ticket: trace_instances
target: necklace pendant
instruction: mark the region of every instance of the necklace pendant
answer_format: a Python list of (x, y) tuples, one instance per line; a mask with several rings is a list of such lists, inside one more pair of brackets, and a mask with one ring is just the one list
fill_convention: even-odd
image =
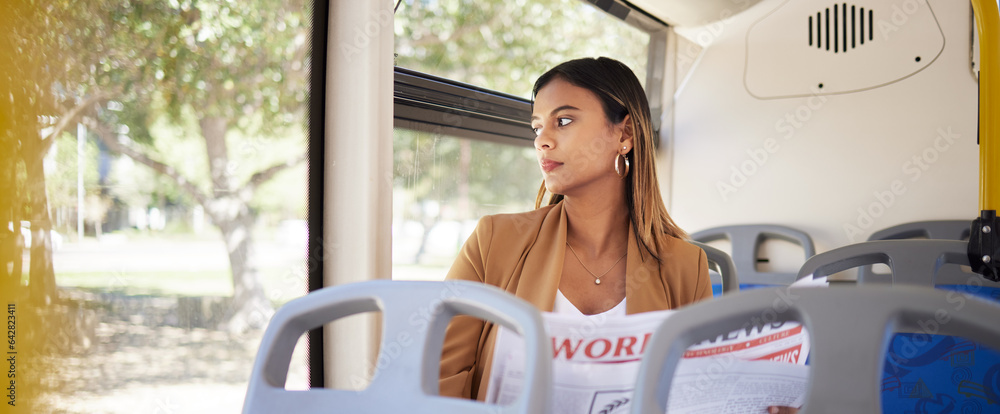
[(600, 278), (596, 278), (598, 279), (595, 279), (595, 285), (600, 285), (601, 283)]

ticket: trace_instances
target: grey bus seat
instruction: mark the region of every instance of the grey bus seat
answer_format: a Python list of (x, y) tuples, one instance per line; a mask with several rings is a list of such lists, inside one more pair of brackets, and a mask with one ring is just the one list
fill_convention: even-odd
[(725, 332), (742, 328), (756, 318), (777, 322), (798, 321), (809, 331), (811, 344), (811, 368), (803, 414), (859, 412), (881, 412), (880, 382), (889, 334), (894, 331), (926, 332), (930, 320), (939, 332), (960, 336), (1000, 349), (1000, 326), (995, 322), (1000, 306), (986, 301), (970, 299), (957, 304), (950, 292), (919, 286), (885, 286), (876, 285), (821, 288), (762, 288), (692, 305), (679, 311), (656, 330), (643, 356), (633, 400), (632, 414), (663, 414), (674, 373), (687, 347)]
[[(890, 340), (883, 370), (882, 385), (882, 412), (919, 412), (933, 401), (948, 401), (962, 407), (977, 405), (979, 397), (996, 402), (993, 374), (1000, 366), (1000, 355), (997, 351), (965, 338), (928, 332), (909, 333), (901, 332)], [(812, 275), (819, 277), (851, 268), (879, 263), (888, 264), (892, 274), (879, 274), (871, 272), (859, 272), (857, 284), (919, 285), (927, 288), (936, 287), (948, 290), (954, 303), (965, 302), (964, 298), (953, 295), (957, 292), (992, 300), (999, 300), (1000, 285), (987, 284), (979, 274), (962, 272), (956, 265), (968, 265), (967, 242), (954, 240), (915, 240), (874, 241), (850, 245), (819, 254), (810, 259), (800, 271), (800, 277)], [(922, 341), (927, 345), (919, 347), (912, 345)], [(981, 392), (970, 391), (979, 387)]]
[(972, 221), (968, 220), (934, 220), (932, 221), (922, 221), (905, 223), (880, 230), (874, 233), (869, 237), (869, 241), (881, 240), (923, 238), (932, 239), (957, 240), (966, 240), (970, 237)]
[(715, 284), (721, 286), (721, 290), (718, 294), (726, 294), (739, 291), (739, 281), (734, 262), (730, 256), (725, 252), (721, 250), (703, 243), (695, 241), (689, 241), (693, 244), (705, 251), (710, 270), (715, 271), (710, 273), (711, 282), (713, 285), (713, 292)]
[[(547, 411), (551, 396), (551, 351), (539, 312), (530, 304), (491, 286), (469, 282), (426, 282), (372, 281), (326, 288), (289, 302), (278, 310), (267, 327), (253, 368), (243, 409), (243, 414), (287, 413), (430, 413), (451, 412), (474, 413), (539, 413)], [(462, 313), (497, 323), (522, 335), (527, 345), (524, 391), (513, 404), (505, 406), (488, 405), (474, 401), (438, 396), (439, 364), (446, 327), (451, 318)], [(404, 334), (413, 339), (410, 346), (395, 347), (399, 352), (390, 356), (391, 362), (375, 372), (368, 388), (358, 391), (319, 388), (302, 391), (291, 391), (284, 388), (293, 347), (303, 333), (337, 319), (360, 313), (382, 311), (383, 351), (386, 341), (394, 341)], [(413, 324), (412, 315), (431, 315), (425, 324)]]
[(756, 267), (759, 248), (768, 237), (787, 241), (798, 244), (803, 248), (805, 259), (815, 255), (815, 246), (810, 236), (804, 232), (790, 227), (778, 225), (734, 225), (717, 227), (704, 230), (692, 234), (691, 238), (696, 241), (706, 243), (718, 240), (727, 239), (732, 243), (732, 259), (735, 264), (740, 283), (744, 285), (789, 285), (796, 280), (796, 275), (792, 273), (768, 272), (759, 272)]
[[(922, 221), (905, 223), (877, 231), (869, 237), (868, 241), (911, 239), (954, 240), (968, 240), (971, 230), (971, 220), (937, 220), (935, 221)], [(868, 278), (875, 273), (871, 264), (859, 267), (859, 278)], [(967, 279), (970, 274), (966, 273), (954, 267), (942, 271), (951, 274), (956, 274), (948, 277), (952, 279), (961, 278), (963, 273)]]
[(982, 279), (978, 274), (962, 272), (957, 266), (952, 266), (950, 271), (941, 271), (946, 264), (961, 265), (969, 265), (967, 254), (967, 242), (951, 240), (887, 240), (863, 242), (845, 246), (816, 255), (809, 259), (800, 269), (797, 277), (804, 278), (811, 275), (818, 278), (856, 267), (869, 266), (878, 263), (886, 264), (892, 270), (891, 274), (880, 274), (872, 272), (858, 272), (858, 283), (880, 283), (909, 284), (927, 286), (968, 284), (972, 278)]

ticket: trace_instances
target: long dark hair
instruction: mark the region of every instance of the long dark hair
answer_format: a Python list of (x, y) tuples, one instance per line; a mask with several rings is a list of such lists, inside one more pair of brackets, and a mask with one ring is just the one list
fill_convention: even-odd
[[(572, 84), (589, 90), (595, 94), (601, 102), (607, 119), (613, 124), (621, 123), (629, 114), (633, 135), (633, 148), (626, 156), (631, 164), (631, 171), (625, 181), (625, 197), (634, 234), (645, 250), (659, 261), (660, 239), (664, 235), (683, 239), (687, 239), (687, 234), (677, 226), (668, 213), (660, 192), (655, 166), (654, 135), (648, 102), (641, 85), (631, 69), (619, 61), (605, 57), (577, 59), (565, 62), (551, 69), (538, 78), (533, 87), (532, 96), (554, 79), (561, 78)], [(536, 208), (541, 206), (546, 191), (545, 182), (543, 181), (536, 199)], [(564, 198), (562, 194), (552, 194), (548, 204), (556, 204)]]

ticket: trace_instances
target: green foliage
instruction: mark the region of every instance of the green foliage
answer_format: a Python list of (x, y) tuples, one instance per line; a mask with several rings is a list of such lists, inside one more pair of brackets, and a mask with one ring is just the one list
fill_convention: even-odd
[(46, 29), (54, 35), (54, 49), (56, 54), (53, 58), (53, 77), (60, 86), (61, 93), (55, 95), (68, 104), (88, 96), (100, 95), (126, 105), (134, 111), (119, 115), (140, 120), (156, 86), (153, 81), (159, 56), (164, 51), (161, 45), (178, 31), (183, 21), (181, 13), (164, 2), (145, 0), (134, 1), (126, 0), (57, 0), (48, 3), (45, 9), (51, 17), (46, 20)]
[[(45, 33), (53, 34), (46, 40), (52, 47), (51, 61), (53, 85), (53, 122), (76, 103), (90, 96), (99, 98), (81, 114), (97, 120), (113, 139), (125, 133), (127, 146), (168, 166), (208, 195), (213, 192), (205, 140), (198, 122), (209, 117), (225, 118), (227, 150), (222, 156), (234, 186), (242, 185), (254, 173), (304, 151), (303, 129), (308, 92), (308, 37), (312, 2), (301, 0), (196, 1), (192, 0), (54, 0), (39, 8), (46, 16)], [(158, 177), (142, 183), (113, 169), (115, 195), (121, 199), (144, 204), (157, 199), (180, 199), (180, 183)]]
[[(265, 134), (276, 132), (298, 120), (291, 115), (301, 111), (308, 99), (307, 88), (308, 17), (311, 12), (311, 2), (270, 0), (200, 2), (188, 1), (171, 1), (184, 19), (174, 32), (169, 24), (154, 26), (169, 33), (152, 63), (156, 69), (155, 75), (170, 114), (177, 118), (186, 104), (196, 108), (200, 117), (213, 116), (234, 120), (237, 127), (247, 129), (251, 126)], [(261, 116), (268, 122), (254, 123), (247, 116)]]
[(574, 58), (604, 56), (616, 58), (630, 66), (641, 81), (645, 81), (646, 58), (649, 35), (579, 0), (403, 0), (395, 16), (397, 65), (528, 98), (535, 78), (557, 64)]
[[(307, 99), (308, 29), (311, 2), (270, 0), (233, 1), (153, 0), (58, 0), (46, 7), (53, 16), (50, 30), (55, 33), (59, 51), (60, 80), (69, 99), (103, 92), (124, 106), (124, 110), (116, 114), (104, 113), (106, 122), (129, 125), (133, 140), (144, 142), (150, 139), (145, 128), (158, 115), (149, 111), (157, 98), (176, 121), (186, 106), (197, 108), (199, 116), (219, 116), (231, 119), (236, 127), (256, 126), (259, 134), (268, 135), (302, 119), (293, 115), (301, 112)], [(262, 115), (268, 122), (254, 124), (243, 118)]]

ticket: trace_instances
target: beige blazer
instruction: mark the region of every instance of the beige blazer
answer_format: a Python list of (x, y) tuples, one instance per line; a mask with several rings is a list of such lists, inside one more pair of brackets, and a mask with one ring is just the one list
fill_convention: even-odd
[[(476, 281), (496, 286), (533, 304), (542, 311), (552, 311), (561, 276), (566, 243), (567, 220), (563, 205), (559, 203), (525, 213), (488, 216), (482, 218), (475, 231), (466, 242), (448, 274), (447, 279)], [(628, 314), (676, 308), (712, 296), (705, 253), (699, 248), (680, 239), (665, 236), (659, 263), (639, 246), (630, 227), (626, 268), (626, 310)], [(496, 325), (468, 316), (458, 316), (449, 324), (443, 350), (439, 385), (441, 395), (471, 399), (485, 400), (496, 332)]]

